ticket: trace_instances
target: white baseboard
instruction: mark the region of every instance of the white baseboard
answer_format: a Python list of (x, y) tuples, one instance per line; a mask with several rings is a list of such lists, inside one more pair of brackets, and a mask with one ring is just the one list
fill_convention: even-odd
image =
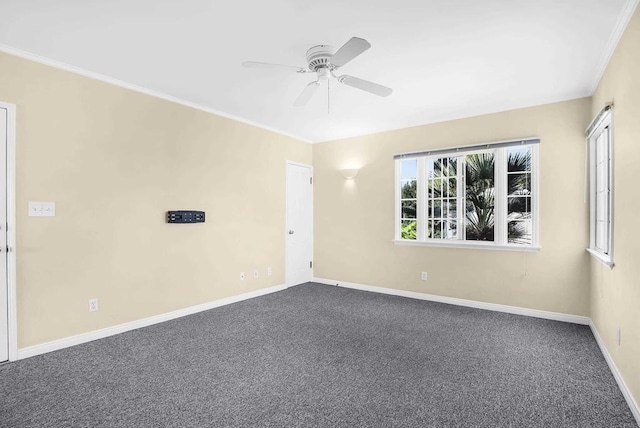
[(270, 287), (217, 300), (142, 319), (73, 336), (49, 342), (19, 349), (16, 356), (18, 360), (54, 351), (99, 339), (129, 331), (189, 315), (253, 298), (283, 290), (289, 287), (283, 284)]
[(366, 291), (417, 299), (487, 310), (514, 314), (546, 319), (585, 325), (589, 325), (589, 317), (546, 311), (505, 305), (476, 301), (457, 298), (400, 290), (354, 283), (322, 278), (313, 278), (313, 281), (318, 283)]
[(612, 357), (608, 351), (595, 325), (591, 319), (589, 325), (593, 334), (608, 365), (635, 419), (639, 427), (640, 425), (640, 407), (627, 386)]

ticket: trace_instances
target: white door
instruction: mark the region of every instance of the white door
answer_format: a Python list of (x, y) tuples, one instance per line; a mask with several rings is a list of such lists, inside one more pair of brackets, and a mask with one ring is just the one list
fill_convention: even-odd
[(4, 108), (0, 107), (0, 361), (4, 361), (8, 360), (8, 299), (7, 272), (7, 238), (6, 229), (7, 221), (6, 160), (8, 133), (8, 111)]
[(286, 285), (291, 286), (310, 281), (312, 277), (313, 237), (312, 178), (311, 167), (287, 162), (286, 183), (286, 214), (287, 218), (286, 237)]

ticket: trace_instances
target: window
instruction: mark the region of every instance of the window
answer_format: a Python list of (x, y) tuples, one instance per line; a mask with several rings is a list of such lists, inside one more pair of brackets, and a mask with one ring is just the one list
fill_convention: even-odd
[(396, 187), (397, 191), (396, 222), (396, 243), (423, 245), (468, 246), (485, 248), (536, 249), (537, 195), (536, 191), (537, 139), (402, 155), (396, 156)]
[(589, 252), (609, 266), (613, 266), (612, 229), (612, 176), (612, 136), (611, 111), (609, 106), (599, 114), (587, 131), (589, 147), (590, 171), (590, 243)]

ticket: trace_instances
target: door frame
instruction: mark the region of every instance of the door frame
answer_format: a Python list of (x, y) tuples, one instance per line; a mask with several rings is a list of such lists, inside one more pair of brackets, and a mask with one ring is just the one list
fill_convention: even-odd
[(7, 255), (8, 321), (8, 347), (9, 361), (16, 361), (18, 358), (17, 331), (17, 281), (16, 258), (16, 196), (15, 179), (16, 171), (15, 167), (16, 153), (16, 105), (0, 101), (0, 107), (7, 110), (6, 183), (7, 187), (6, 191), (7, 199), (7, 224), (6, 228), (7, 238), (7, 249), (5, 250)]
[[(285, 240), (284, 265), (285, 285), (290, 288), (293, 284), (289, 282), (287, 266), (288, 260), (288, 220), (288, 173), (287, 175), (289, 165), (309, 168), (310, 172), (310, 176), (312, 180), (314, 176), (313, 171), (313, 166), (308, 164), (287, 160), (285, 163), (285, 223), (284, 234)], [(311, 190), (311, 259), (314, 260), (314, 186), (313, 182), (310, 184)], [(311, 279), (314, 279), (314, 270), (315, 268), (312, 264), (311, 271)]]

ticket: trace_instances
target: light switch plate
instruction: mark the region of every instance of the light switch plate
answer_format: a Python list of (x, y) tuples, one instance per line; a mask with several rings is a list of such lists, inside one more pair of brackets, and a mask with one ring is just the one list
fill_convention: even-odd
[(55, 217), (55, 202), (37, 202), (29, 201), (29, 216), (50, 217)]

